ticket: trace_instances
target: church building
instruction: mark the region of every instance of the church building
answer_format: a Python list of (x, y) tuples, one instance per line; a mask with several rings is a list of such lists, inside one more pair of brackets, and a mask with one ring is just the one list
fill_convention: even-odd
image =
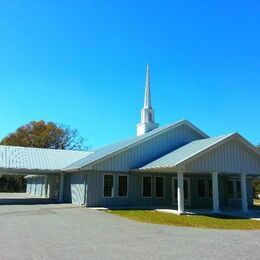
[(26, 175), (27, 185), (27, 193), (87, 207), (143, 207), (152, 208), (157, 207), (176, 208), (180, 214), (189, 208), (202, 208), (211, 209), (215, 213), (220, 212), (222, 208), (233, 207), (246, 212), (253, 206), (252, 178), (260, 175), (260, 154), (256, 147), (238, 133), (231, 133), (219, 136), (211, 137), (187, 120), (183, 120), (163, 126), (159, 126), (155, 119), (155, 111), (152, 106), (149, 67), (147, 66), (145, 89), (144, 104), (141, 110), (141, 120), (137, 127), (137, 136), (117, 142), (94, 151), (72, 151), (6, 146), (0, 146), (0, 174)]

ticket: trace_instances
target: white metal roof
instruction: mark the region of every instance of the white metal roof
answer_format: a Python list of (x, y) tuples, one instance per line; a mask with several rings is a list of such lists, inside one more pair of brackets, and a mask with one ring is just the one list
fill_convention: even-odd
[(157, 128), (145, 134), (131, 138), (118, 142), (112, 144), (96, 150), (93, 154), (74, 163), (73, 163), (66, 168), (68, 170), (76, 170), (101, 160), (108, 158), (108, 157), (120, 152), (125, 151), (125, 150), (130, 148), (135, 145), (140, 144), (140, 143), (148, 140), (164, 132), (182, 125), (186, 125), (188, 126), (198, 133), (204, 138), (208, 137), (208, 135), (206, 134), (191, 123), (187, 120), (182, 120), (177, 122), (169, 124), (165, 126)]
[(92, 154), (91, 152), (80, 151), (64, 150), (46, 149), (38, 148), (20, 147), (12, 146), (6, 146), (0, 145), (0, 169), (2, 172), (9, 169), (18, 170), (44, 170), (49, 171), (62, 170), (71, 164), (79, 160)]

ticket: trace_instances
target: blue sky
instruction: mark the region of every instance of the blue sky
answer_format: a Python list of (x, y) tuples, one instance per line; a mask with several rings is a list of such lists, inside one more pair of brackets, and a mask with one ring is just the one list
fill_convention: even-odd
[(185, 118), (192, 122), (211, 136), (237, 131), (254, 144), (260, 143), (260, 2), (256, 0), (246, 1), (239, 0), (199, 1), (152, 1), (132, 0), (66, 1), (2, 0), (0, 4), (0, 125), (0, 138), (31, 120), (47, 120), (65, 124), (78, 129), (83, 137), (88, 138), (88, 144), (95, 148), (136, 134), (136, 125), (140, 119), (140, 112), (143, 102), (146, 63), (149, 62), (151, 69), (151, 86), (153, 105), (156, 111), (156, 121), (162, 125)]

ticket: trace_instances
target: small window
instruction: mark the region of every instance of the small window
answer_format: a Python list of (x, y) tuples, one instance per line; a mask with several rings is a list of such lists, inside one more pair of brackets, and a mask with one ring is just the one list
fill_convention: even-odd
[(143, 197), (151, 197), (152, 195), (152, 180), (151, 176), (143, 176)]
[(158, 197), (164, 197), (164, 177), (158, 176), (156, 177), (155, 178), (155, 196)]
[(208, 181), (208, 197), (212, 198), (213, 194), (212, 187), (212, 181), (210, 178)]
[(202, 198), (204, 198), (206, 194), (205, 191), (206, 191), (205, 186), (205, 179), (198, 179), (198, 196)]
[(227, 180), (227, 187), (226, 185), (227, 189), (227, 197), (230, 198), (234, 198), (234, 192), (233, 181), (231, 180)]
[(104, 197), (113, 197), (114, 183), (114, 175), (104, 175), (104, 179), (103, 192)]
[(151, 112), (149, 112), (149, 122), (153, 122), (153, 116)]
[(118, 178), (118, 196), (121, 197), (127, 197), (128, 193), (128, 176), (126, 175), (119, 175)]

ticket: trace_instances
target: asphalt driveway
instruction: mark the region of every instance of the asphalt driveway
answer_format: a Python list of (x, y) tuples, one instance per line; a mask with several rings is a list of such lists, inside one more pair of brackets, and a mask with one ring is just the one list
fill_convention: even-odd
[(91, 209), (76, 207), (66, 204), (17, 205), (0, 205), (0, 222), (1, 226), (0, 239), (0, 259), (115, 259), (171, 259), (175, 258), (192, 259), (259, 259), (260, 253), (260, 231), (232, 231), (173, 227), (140, 223)]

